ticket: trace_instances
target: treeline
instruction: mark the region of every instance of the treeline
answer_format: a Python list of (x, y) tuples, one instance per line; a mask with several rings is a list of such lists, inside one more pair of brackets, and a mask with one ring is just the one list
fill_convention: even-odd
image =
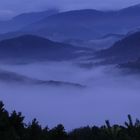
[(6, 109), (5, 111), (4, 105), (1, 101), (0, 103), (0, 140), (140, 140), (140, 121), (136, 120), (134, 124), (130, 115), (128, 115), (128, 121), (124, 123), (124, 126), (119, 125), (115, 125), (111, 126), (110, 122), (106, 121), (105, 125), (104, 125), (100, 127), (95, 126), (91, 127), (88, 126), (72, 130), (71, 132), (66, 132), (64, 126), (60, 124), (50, 130), (48, 127), (43, 128), (38, 122), (35, 118), (31, 123), (27, 124), (24, 123), (24, 118), (21, 113), (17, 113), (16, 111), (13, 111), (10, 115)]

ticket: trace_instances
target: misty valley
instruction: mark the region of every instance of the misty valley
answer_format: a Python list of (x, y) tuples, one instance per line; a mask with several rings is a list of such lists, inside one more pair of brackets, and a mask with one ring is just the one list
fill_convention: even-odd
[[(64, 11), (52, 9), (46, 11), (23, 13), (8, 20), (0, 20), (0, 99), (2, 102), (0, 102), (0, 139), (2, 131), (7, 133), (2, 133), (3, 140), (8, 140), (8, 136), (12, 135), (14, 140), (72, 140), (104, 140), (118, 140), (139, 140), (140, 123), (138, 119), (134, 125), (131, 118), (130, 113), (135, 119), (140, 117), (140, 112), (138, 108), (140, 104), (140, 52), (140, 4), (128, 7), (117, 10), (105, 10), (83, 9)], [(22, 133), (29, 135), (32, 125), (39, 128), (36, 134), (40, 134), (48, 137), (40, 139), (40, 136), (35, 138), (24, 138), (14, 125), (13, 132), (11, 128), (18, 119), (14, 122), (12, 116), (17, 116), (23, 121), (22, 115), (15, 112), (9, 114), (14, 110), (21, 112), (25, 116), (23, 130), (29, 130)], [(58, 138), (58, 135), (54, 138), (51, 137), (58, 133), (57, 130), (64, 130), (63, 126), (57, 124), (63, 124), (68, 133), (64, 132), (59, 135), (64, 137)], [(2, 122), (6, 120), (2, 117), (7, 115), (9, 129), (4, 129)], [(47, 126), (51, 129), (42, 129), (38, 125), (37, 119), (43, 128)], [(106, 122), (106, 126), (102, 126), (105, 120), (111, 120)], [(113, 124), (118, 124), (118, 126), (110, 126), (110, 122)], [(127, 114), (129, 123), (125, 122)], [(95, 132), (96, 139), (91, 136)], [(32, 124), (27, 125), (34, 118)], [(76, 131), (69, 133), (73, 128)], [(8, 131), (16, 133), (15, 136)], [(6, 111), (3, 107), (3, 102), (5, 105)], [(89, 128), (95, 125), (99, 127)], [(78, 130), (74, 128), (84, 127)], [(127, 136), (121, 135), (129, 133)], [(86, 137), (89, 133), (90, 137)], [(124, 121), (126, 126), (124, 126)], [(109, 136), (110, 138), (104, 136)]]

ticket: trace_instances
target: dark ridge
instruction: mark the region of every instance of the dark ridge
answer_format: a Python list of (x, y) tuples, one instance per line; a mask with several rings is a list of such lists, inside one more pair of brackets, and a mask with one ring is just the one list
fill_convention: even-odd
[(130, 35), (117, 42), (110, 48), (97, 52), (97, 57), (100, 58), (104, 59), (104, 60), (109, 62), (110, 63), (125, 63), (123, 62), (133, 61), (137, 60), (140, 56), (140, 32), (136, 32), (136, 33)]
[(33, 35), (24, 35), (22, 36), (21, 36), (10, 39), (0, 41), (0, 56), (1, 60), (11, 59), (11, 60), (15, 59), (16, 60), (33, 60), (38, 61), (52, 60), (56, 61), (65, 60), (70, 60), (78, 57), (84, 55), (80, 53), (77, 52), (82, 51), (91, 51), (91, 50), (80, 47), (77, 47), (67, 44), (56, 42), (51, 41), (45, 38)]

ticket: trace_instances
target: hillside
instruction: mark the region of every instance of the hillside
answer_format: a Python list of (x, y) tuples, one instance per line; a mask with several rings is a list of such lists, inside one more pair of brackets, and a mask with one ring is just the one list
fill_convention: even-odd
[(4, 26), (0, 26), (2, 28), (1, 31), (5, 30), (7, 30), (2, 33), (8, 33), (0, 35), (0, 40), (9, 38), (14, 37), (20, 34), (20, 35), (27, 34), (32, 34), (41, 36), (46, 37), (52, 40), (60, 41), (62, 42), (66, 40), (80, 40), (87, 41), (102, 38), (100, 37), (105, 36), (108, 34), (125, 34), (129, 32), (134, 30), (140, 26), (140, 7), (139, 5), (135, 5), (130, 7), (115, 11), (101, 11), (93, 9), (76, 10), (72, 11), (62, 12), (56, 12), (47, 15), (47, 12), (41, 14), (43, 16), (38, 16), (39, 14), (36, 16), (31, 17), (27, 14), (18, 16), (11, 20), (14, 21), (19, 21), (17, 22), (13, 22), (12, 26), (15, 28), (9, 30), (8, 28), (11, 27), (9, 23), (7, 28), (5, 21)]
[(51, 38), (56, 40), (75, 39), (82, 39), (86, 40), (95, 39), (110, 33), (119, 34), (124, 34), (128, 32), (129, 30), (133, 30), (134, 29), (140, 25), (140, 7), (136, 5), (136, 6), (129, 7), (118, 11), (99, 11), (90, 9), (70, 11), (56, 14), (39, 21), (23, 29), (22, 31), (26, 31), (31, 32), (36, 34), (37, 33), (40, 35), (47, 36)]
[(38, 12), (24, 13), (12, 18), (11, 20), (4, 21), (0, 21), (0, 32), (1, 34), (4, 33), (17, 31), (26, 26), (41, 20), (42, 19), (52, 15), (58, 13), (58, 10), (46, 10), (48, 11)]
[(137, 60), (140, 56), (140, 32), (139, 32), (132, 34), (115, 43), (111, 48), (100, 51), (96, 53), (96, 55), (98, 58), (102, 58), (103, 59), (108, 63), (123, 63), (125, 62)]
[(21, 61), (25, 62), (32, 61), (43, 61), (50, 60), (54, 61), (69, 60), (80, 57), (81, 56), (86, 52), (90, 51), (90, 50), (78, 47), (75, 47), (71, 45), (55, 42), (49, 40), (44, 38), (32, 35), (25, 35), (6, 40), (0, 41), (0, 57), (1, 61)]
[(137, 74), (135, 73), (140, 73), (140, 58), (134, 61), (130, 61), (126, 63), (121, 64), (120, 63), (119, 68), (121, 68), (128, 71), (130, 73)]

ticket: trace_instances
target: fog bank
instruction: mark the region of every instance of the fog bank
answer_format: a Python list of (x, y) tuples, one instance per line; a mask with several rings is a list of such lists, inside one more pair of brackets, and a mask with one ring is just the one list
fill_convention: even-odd
[(1, 81), (0, 86), (1, 91), (0, 94), (0, 100), (3, 100), (5, 104), (9, 111), (15, 110), (23, 112), (26, 117), (27, 122), (35, 117), (37, 118), (39, 122), (43, 125), (47, 125), (51, 127), (55, 126), (60, 123), (64, 124), (67, 130), (78, 127), (86, 125), (99, 125), (103, 124), (106, 119), (110, 119), (112, 123), (122, 123), (126, 120), (127, 114), (131, 114), (135, 118), (140, 116), (140, 113), (138, 109), (140, 97), (139, 90), (140, 92), (139, 79), (140, 77), (134, 76), (121, 75), (121, 72), (112, 66), (108, 66), (94, 67), (89, 69), (85, 68), (81, 68), (76, 64), (69, 62), (60, 62), (56, 63), (36, 63), (24, 65), (0, 65), (0, 69), (8, 70), (9, 71), (18, 73), (28, 77), (43, 80), (53, 80), (69, 82), (82, 84), (86, 86), (84, 89), (72, 88), (61, 86), (50, 86), (34, 85), (14, 84), (5, 83)]

